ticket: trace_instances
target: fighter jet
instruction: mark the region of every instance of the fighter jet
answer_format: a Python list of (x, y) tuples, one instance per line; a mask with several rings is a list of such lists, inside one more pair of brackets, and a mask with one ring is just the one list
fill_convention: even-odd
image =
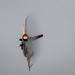
[(38, 36), (33, 36), (33, 37), (28, 35), (27, 30), (27, 19), (29, 18), (26, 18), (24, 28), (24, 32), (22, 36), (22, 38), (18, 39), (21, 41), (20, 48), (21, 46), (21, 50), (23, 50), (23, 52), (24, 56), (28, 59), (27, 60), (28, 65), (29, 69), (30, 72), (30, 69), (33, 64), (30, 64), (30, 60), (34, 53), (31, 49), (30, 51), (31, 47), (30, 48), (31, 44), (30, 46), (31, 42), (40, 38), (43, 37), (43, 34), (37, 35)]

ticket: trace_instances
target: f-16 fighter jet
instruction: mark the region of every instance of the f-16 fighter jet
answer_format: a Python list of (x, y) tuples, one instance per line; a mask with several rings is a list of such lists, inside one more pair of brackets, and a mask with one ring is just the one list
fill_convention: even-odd
[(19, 39), (21, 42), (20, 46), (23, 51), (24, 56), (27, 58), (28, 68), (29, 66), (29, 72), (32, 65), (31, 63), (30, 65), (30, 60), (34, 53), (33, 52), (31, 49), (30, 45), (32, 41), (36, 40), (44, 36), (42, 35), (44, 34), (42, 34), (35, 36), (32, 37), (28, 35), (27, 30), (27, 19), (29, 18), (26, 18), (24, 28), (24, 34), (23, 32), (22, 38)]

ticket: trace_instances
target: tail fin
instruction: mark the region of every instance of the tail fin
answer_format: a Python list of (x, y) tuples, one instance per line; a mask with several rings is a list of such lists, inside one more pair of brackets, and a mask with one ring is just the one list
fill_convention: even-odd
[(23, 24), (23, 29), (22, 27), (23, 34), (27, 34), (27, 19), (30, 17), (28, 16), (25, 20), (25, 24)]
[(25, 34), (27, 34), (27, 19), (26, 17), (25, 24)]

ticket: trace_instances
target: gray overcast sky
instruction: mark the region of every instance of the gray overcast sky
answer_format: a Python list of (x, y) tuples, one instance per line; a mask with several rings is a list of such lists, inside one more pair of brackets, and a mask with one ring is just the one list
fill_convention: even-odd
[[(0, 75), (75, 75), (75, 0), (0, 0)], [(43, 33), (44, 35), (44, 37), (34, 42), (33, 47), (36, 51), (39, 51), (39, 55), (36, 61), (32, 67), (30, 73), (28, 70), (27, 62), (25, 57), (24, 57), (22, 52), (20, 49), (19, 45), (20, 43), (18, 39), (21, 38), (22, 34), (22, 26), (24, 22), (25, 18), (29, 15), (30, 15), (30, 19), (28, 21), (28, 33), (31, 35), (35, 35)]]

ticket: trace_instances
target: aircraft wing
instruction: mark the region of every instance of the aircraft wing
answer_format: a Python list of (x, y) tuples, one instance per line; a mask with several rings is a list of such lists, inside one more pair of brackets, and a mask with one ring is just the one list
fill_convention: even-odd
[(30, 40), (33, 41), (38, 39), (44, 36), (42, 35), (44, 34), (41, 34), (36, 36), (30, 37)]

